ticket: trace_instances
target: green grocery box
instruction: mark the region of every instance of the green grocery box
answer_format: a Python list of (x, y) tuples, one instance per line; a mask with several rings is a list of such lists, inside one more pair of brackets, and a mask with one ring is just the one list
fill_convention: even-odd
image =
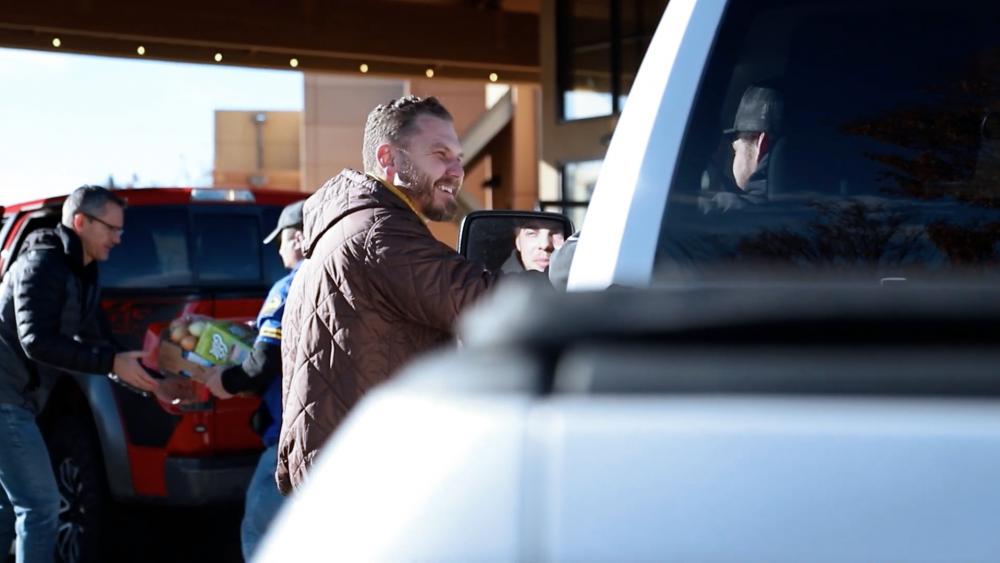
[(194, 350), (197, 355), (217, 365), (230, 365), (242, 363), (250, 353), (253, 347), (245, 340), (250, 336), (250, 332), (239, 324), (221, 321), (207, 321), (203, 331)]

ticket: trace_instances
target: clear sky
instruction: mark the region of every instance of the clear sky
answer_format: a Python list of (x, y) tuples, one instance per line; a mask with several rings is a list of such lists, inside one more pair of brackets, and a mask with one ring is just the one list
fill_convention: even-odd
[(303, 84), (301, 72), (251, 69), (208, 64), (201, 65), (63, 54), (0, 48), (0, 205), (69, 192), (83, 183), (106, 185), (110, 175), (117, 185), (155, 186), (210, 185), (214, 154), (214, 110), (302, 110)]

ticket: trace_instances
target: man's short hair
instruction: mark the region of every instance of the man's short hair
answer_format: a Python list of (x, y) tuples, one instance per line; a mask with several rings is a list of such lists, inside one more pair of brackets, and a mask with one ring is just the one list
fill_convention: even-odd
[(423, 98), (411, 95), (398, 98), (386, 104), (379, 105), (370, 112), (366, 121), (363, 144), (363, 163), (365, 172), (374, 175), (378, 174), (377, 150), (379, 145), (386, 141), (397, 146), (405, 146), (407, 138), (413, 131), (417, 117), (427, 115), (453, 122), (452, 116), (434, 96)]
[(92, 216), (101, 216), (107, 204), (111, 203), (116, 205), (124, 210), (127, 206), (126, 201), (109, 190), (100, 186), (84, 185), (74, 190), (65, 200), (62, 207), (62, 224), (71, 228), (73, 224), (73, 218), (76, 213), (81, 213)]
[(519, 235), (521, 230), (530, 228), (535, 229), (543, 229), (547, 228), (551, 230), (557, 230), (562, 231), (566, 228), (563, 223), (556, 219), (542, 218), (533, 217), (531, 218), (519, 218), (514, 221), (513, 229), (513, 233), (515, 237)]

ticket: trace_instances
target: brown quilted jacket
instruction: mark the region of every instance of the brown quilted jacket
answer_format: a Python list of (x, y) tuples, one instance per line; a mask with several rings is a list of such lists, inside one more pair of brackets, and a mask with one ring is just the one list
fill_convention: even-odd
[(375, 179), (354, 170), (344, 170), (308, 199), (304, 208), (305, 258), (289, 292), (282, 321), (283, 411), (276, 477), (280, 490), (286, 495), (300, 485), (324, 442), (367, 390), (386, 379), (411, 357), (450, 340), (453, 323), (460, 312), (493, 284), (494, 277), (433, 237), (423, 221), (400, 199)]

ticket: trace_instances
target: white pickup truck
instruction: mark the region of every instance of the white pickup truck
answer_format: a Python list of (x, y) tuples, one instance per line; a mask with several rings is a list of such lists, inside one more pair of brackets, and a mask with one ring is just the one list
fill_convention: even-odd
[(672, 0), (653, 39), (613, 138), (572, 260), (567, 293), (503, 290), (463, 320), (461, 349), (424, 358), (364, 399), (327, 447), (310, 480), (280, 517), (259, 561), (996, 561), (1000, 545), (1000, 380), (997, 376), (1000, 303), (993, 272), (1000, 258), (1000, 32), (1000, 4), (965, 0)]

